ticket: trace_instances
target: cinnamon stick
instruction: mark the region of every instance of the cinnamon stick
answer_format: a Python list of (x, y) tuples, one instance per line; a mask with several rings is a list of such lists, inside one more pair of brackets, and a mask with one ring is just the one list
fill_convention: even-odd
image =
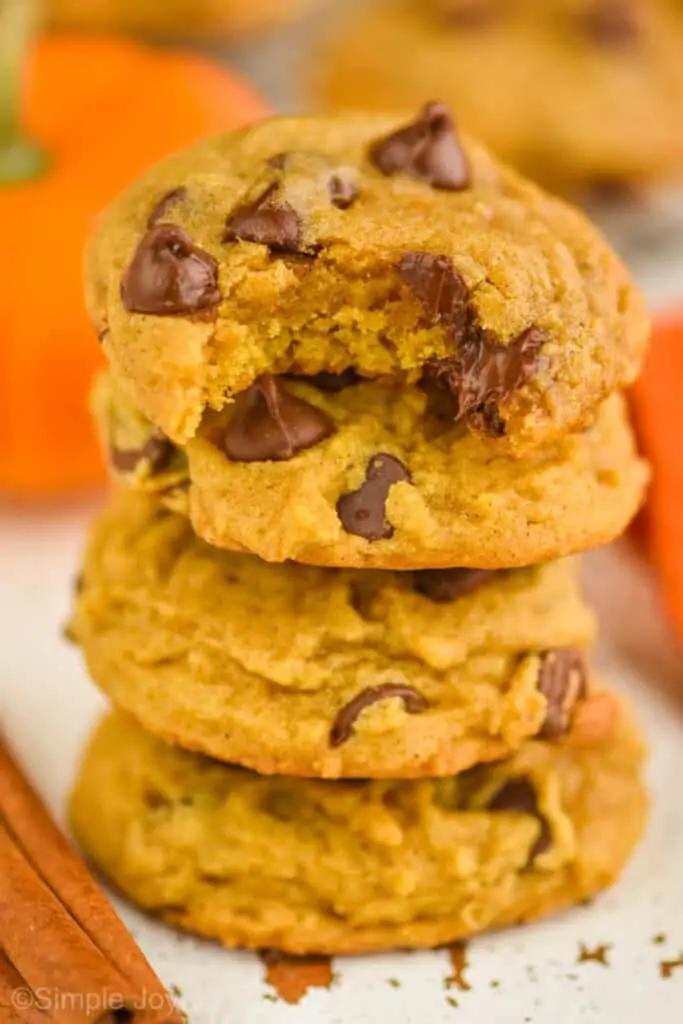
[(106, 1008), (119, 1009), (124, 1004), (128, 1012), (124, 1020), (138, 1024), (181, 1024), (183, 1019), (144, 956), (102, 892), (55, 825), (0, 739), (0, 947), (28, 988), (67, 993), (71, 998), (52, 999), (48, 1019), (63, 1024), (104, 1024), (118, 1019)]
[(51, 1024), (53, 1019), (40, 1007), (40, 1001), (26, 986), (24, 981), (3, 952), (0, 949), (0, 1020), (5, 1024)]
[[(43, 994), (50, 1007), (50, 1013), (57, 1024), (79, 1024), (92, 1018), (96, 1020), (113, 1004), (113, 996), (123, 1007), (134, 1008), (134, 996), (126, 981), (105, 958), (23, 856), (5, 828), (0, 824), (0, 920), (2, 924), (1, 944), (6, 955), (31, 991), (40, 999)], [(88, 997), (92, 993), (93, 1009), (89, 1016)], [(75, 997), (61, 999), (59, 992)]]

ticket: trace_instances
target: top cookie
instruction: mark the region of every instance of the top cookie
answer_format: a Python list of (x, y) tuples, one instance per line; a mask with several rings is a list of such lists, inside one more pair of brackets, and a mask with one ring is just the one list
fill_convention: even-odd
[(460, 120), (506, 161), (557, 191), (575, 193), (621, 182), (643, 183), (677, 178), (683, 170), (683, 23), (670, 0), (382, 0), (377, 0), (366, 10), (350, 17), (348, 27), (338, 30), (316, 58), (316, 93), (328, 107), (401, 111), (432, 92), (455, 105)]
[(477, 144), (459, 136), (447, 108), (431, 102), (409, 123), (374, 116), (274, 119), (206, 142), (160, 164), (114, 204), (104, 216), (87, 254), (87, 302), (106, 352), (134, 405), (175, 442), (184, 443), (195, 435), (207, 409), (219, 410), (263, 373), (311, 375), (351, 371), (363, 377), (419, 382), (441, 394), (450, 416), (518, 451), (590, 424), (601, 400), (636, 377), (649, 330), (642, 302), (622, 264), (583, 216), (501, 166)]

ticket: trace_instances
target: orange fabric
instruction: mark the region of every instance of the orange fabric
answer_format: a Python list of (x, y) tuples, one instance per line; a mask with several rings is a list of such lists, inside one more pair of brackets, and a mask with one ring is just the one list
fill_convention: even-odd
[(680, 427), (683, 420), (683, 312), (662, 319), (656, 324), (651, 348), (643, 373), (633, 392), (633, 406), (642, 449), (653, 465), (654, 474), (647, 505), (640, 524), (639, 537), (643, 540), (660, 576), (668, 606), (679, 635), (683, 637), (683, 432)]
[(103, 473), (85, 403), (89, 384), (101, 360), (97, 339), (83, 309), (82, 250), (97, 212), (150, 164), (206, 135), (261, 117), (266, 110), (255, 94), (232, 73), (184, 51), (160, 51), (126, 39), (54, 34), (39, 41), (28, 86), (25, 119), (30, 135), (47, 149), (53, 165), (40, 181), (0, 189), (0, 220), (3, 230), (0, 263), (0, 493), (47, 495), (98, 483)]

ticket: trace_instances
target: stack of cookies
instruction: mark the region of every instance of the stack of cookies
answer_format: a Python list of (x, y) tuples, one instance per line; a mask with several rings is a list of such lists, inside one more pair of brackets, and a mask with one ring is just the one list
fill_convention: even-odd
[(645, 811), (639, 733), (624, 706), (593, 674), (586, 659), (596, 625), (582, 598), (571, 554), (617, 537), (639, 508), (646, 482), (620, 392), (637, 374), (649, 331), (642, 303), (622, 265), (583, 216), (501, 166), (473, 141), (461, 138), (446, 107), (431, 102), (407, 125), (372, 116), (331, 119), (275, 119), (203, 144), (158, 166), (105, 213), (87, 259), (87, 297), (110, 367), (93, 400), (105, 447), (121, 488), (92, 531), (71, 626), (94, 679), (118, 708), (100, 727), (86, 756), (71, 807), (75, 831), (94, 861), (134, 901), (172, 922), (230, 945), (328, 953), (442, 944), (481, 930), (527, 919), (586, 898), (616, 879), (640, 833)]

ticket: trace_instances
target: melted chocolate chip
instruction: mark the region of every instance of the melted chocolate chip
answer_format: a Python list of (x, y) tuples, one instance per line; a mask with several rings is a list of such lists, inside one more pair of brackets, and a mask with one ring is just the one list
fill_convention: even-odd
[(539, 692), (545, 696), (547, 703), (546, 717), (538, 736), (547, 740), (557, 740), (568, 732), (571, 722), (571, 716), (576, 703), (586, 695), (587, 683), (587, 671), (584, 656), (580, 651), (572, 648), (557, 648), (546, 651), (542, 656), (538, 685)]
[(353, 181), (344, 177), (340, 174), (333, 174), (328, 181), (328, 190), (332, 204), (339, 209), (344, 210), (348, 209), (355, 201), (358, 197), (359, 191), (357, 184)]
[(400, 277), (410, 288), (423, 306), (426, 321), (431, 327), (442, 324), (448, 328), (457, 344), (466, 332), (471, 320), (471, 298), (466, 282), (447, 257), (417, 252), (408, 252), (401, 256), (398, 265)]
[(218, 286), (218, 267), (216, 261), (207, 253), (192, 244), (191, 237), (182, 229), (174, 225), (160, 224), (149, 230), (142, 240), (122, 280), (121, 295), (124, 306), (130, 312), (162, 316), (182, 315), (204, 311), (216, 306), (222, 299)]
[(114, 446), (110, 448), (109, 459), (113, 468), (122, 473), (133, 473), (144, 460), (149, 464), (152, 473), (160, 473), (167, 469), (176, 451), (175, 447), (171, 441), (162, 435), (155, 434), (148, 439), (143, 446), (137, 449), (120, 449)]
[(274, 252), (289, 253), (301, 255), (315, 255), (317, 247), (303, 245), (301, 219), (290, 203), (278, 197), (280, 186), (278, 182), (274, 182), (255, 200), (240, 207), (231, 213), (226, 222), (226, 230), (223, 240), (227, 242), (242, 240), (264, 245)]
[(179, 203), (183, 202), (187, 197), (187, 189), (183, 185), (165, 194), (156, 204), (153, 208), (149, 216), (147, 224), (148, 228), (152, 228), (164, 219), (169, 209)]
[(337, 503), (337, 514), (346, 532), (371, 541), (392, 538), (394, 531), (393, 527), (386, 521), (386, 504), (390, 489), (393, 484), (404, 481), (410, 482), (410, 475), (406, 468), (399, 460), (387, 453), (378, 453), (370, 459), (366, 471), (365, 481), (358, 490), (342, 495)]
[(633, 0), (591, 0), (586, 9), (579, 13), (580, 24), (583, 32), (591, 41), (602, 47), (610, 49), (619, 49), (631, 46), (640, 37), (640, 29), (636, 7)]
[(416, 591), (436, 603), (448, 603), (470, 594), (489, 583), (498, 574), (492, 571), (471, 569), (456, 568), (452, 569), (421, 570), (413, 573), (413, 584)]
[(524, 777), (510, 778), (496, 794), (488, 804), (488, 810), (512, 813), (521, 813), (533, 816), (538, 819), (541, 826), (540, 834), (530, 853), (529, 863), (549, 848), (552, 840), (552, 833), (545, 818), (540, 814), (535, 789), (529, 780)]
[(447, 390), (455, 398), (457, 405), (456, 419), (466, 418), (478, 429), (492, 437), (502, 437), (506, 427), (497, 404), (506, 402), (532, 375), (538, 365), (538, 356), (547, 339), (543, 330), (531, 327), (505, 345), (499, 343), (492, 332), (476, 327), (460, 340), (458, 356), (431, 360), (425, 364), (423, 381), (426, 385)]
[(323, 391), (328, 392), (339, 392), (360, 382), (361, 378), (354, 369), (350, 368), (337, 374), (325, 371), (309, 376), (297, 374), (291, 374), (285, 375), (289, 378), (313, 385)]
[(334, 423), (322, 410), (287, 392), (278, 379), (270, 375), (263, 375), (248, 389), (237, 397), (234, 413), (223, 438), (223, 449), (231, 460), (239, 462), (284, 461), (291, 459), (298, 453), (319, 443), (335, 432)]
[(404, 173), (426, 182), (435, 188), (449, 190), (463, 190), (470, 186), (470, 171), (467, 158), (456, 134), (452, 115), (444, 103), (432, 102), (425, 105), (416, 121), (372, 145), (369, 152), (370, 161), (385, 175), (389, 176)]
[[(499, 437), (505, 433), (505, 424), (498, 407), (529, 379), (538, 366), (540, 351), (547, 339), (545, 331), (532, 326), (506, 344), (501, 344), (493, 332), (481, 327), (464, 278), (446, 257), (423, 253), (406, 253), (401, 257), (398, 267), (400, 276), (421, 302), (429, 326), (442, 325), (446, 328), (457, 354), (453, 356), (429, 360), (425, 365), (422, 383), (427, 391), (435, 391), (438, 401), (436, 413), (444, 417), (449, 411), (455, 420), (467, 418), (471, 424), (490, 436)], [(448, 409), (438, 392), (444, 392), (453, 398), (452, 409)]]
[(423, 695), (413, 688), (404, 684), (384, 684), (379, 686), (367, 689), (362, 691), (340, 710), (336, 718), (330, 733), (329, 742), (332, 747), (337, 747), (348, 741), (354, 731), (353, 727), (360, 714), (367, 708), (379, 702), (392, 698), (400, 698), (407, 713), (414, 714), (422, 712), (428, 709), (429, 703)]

